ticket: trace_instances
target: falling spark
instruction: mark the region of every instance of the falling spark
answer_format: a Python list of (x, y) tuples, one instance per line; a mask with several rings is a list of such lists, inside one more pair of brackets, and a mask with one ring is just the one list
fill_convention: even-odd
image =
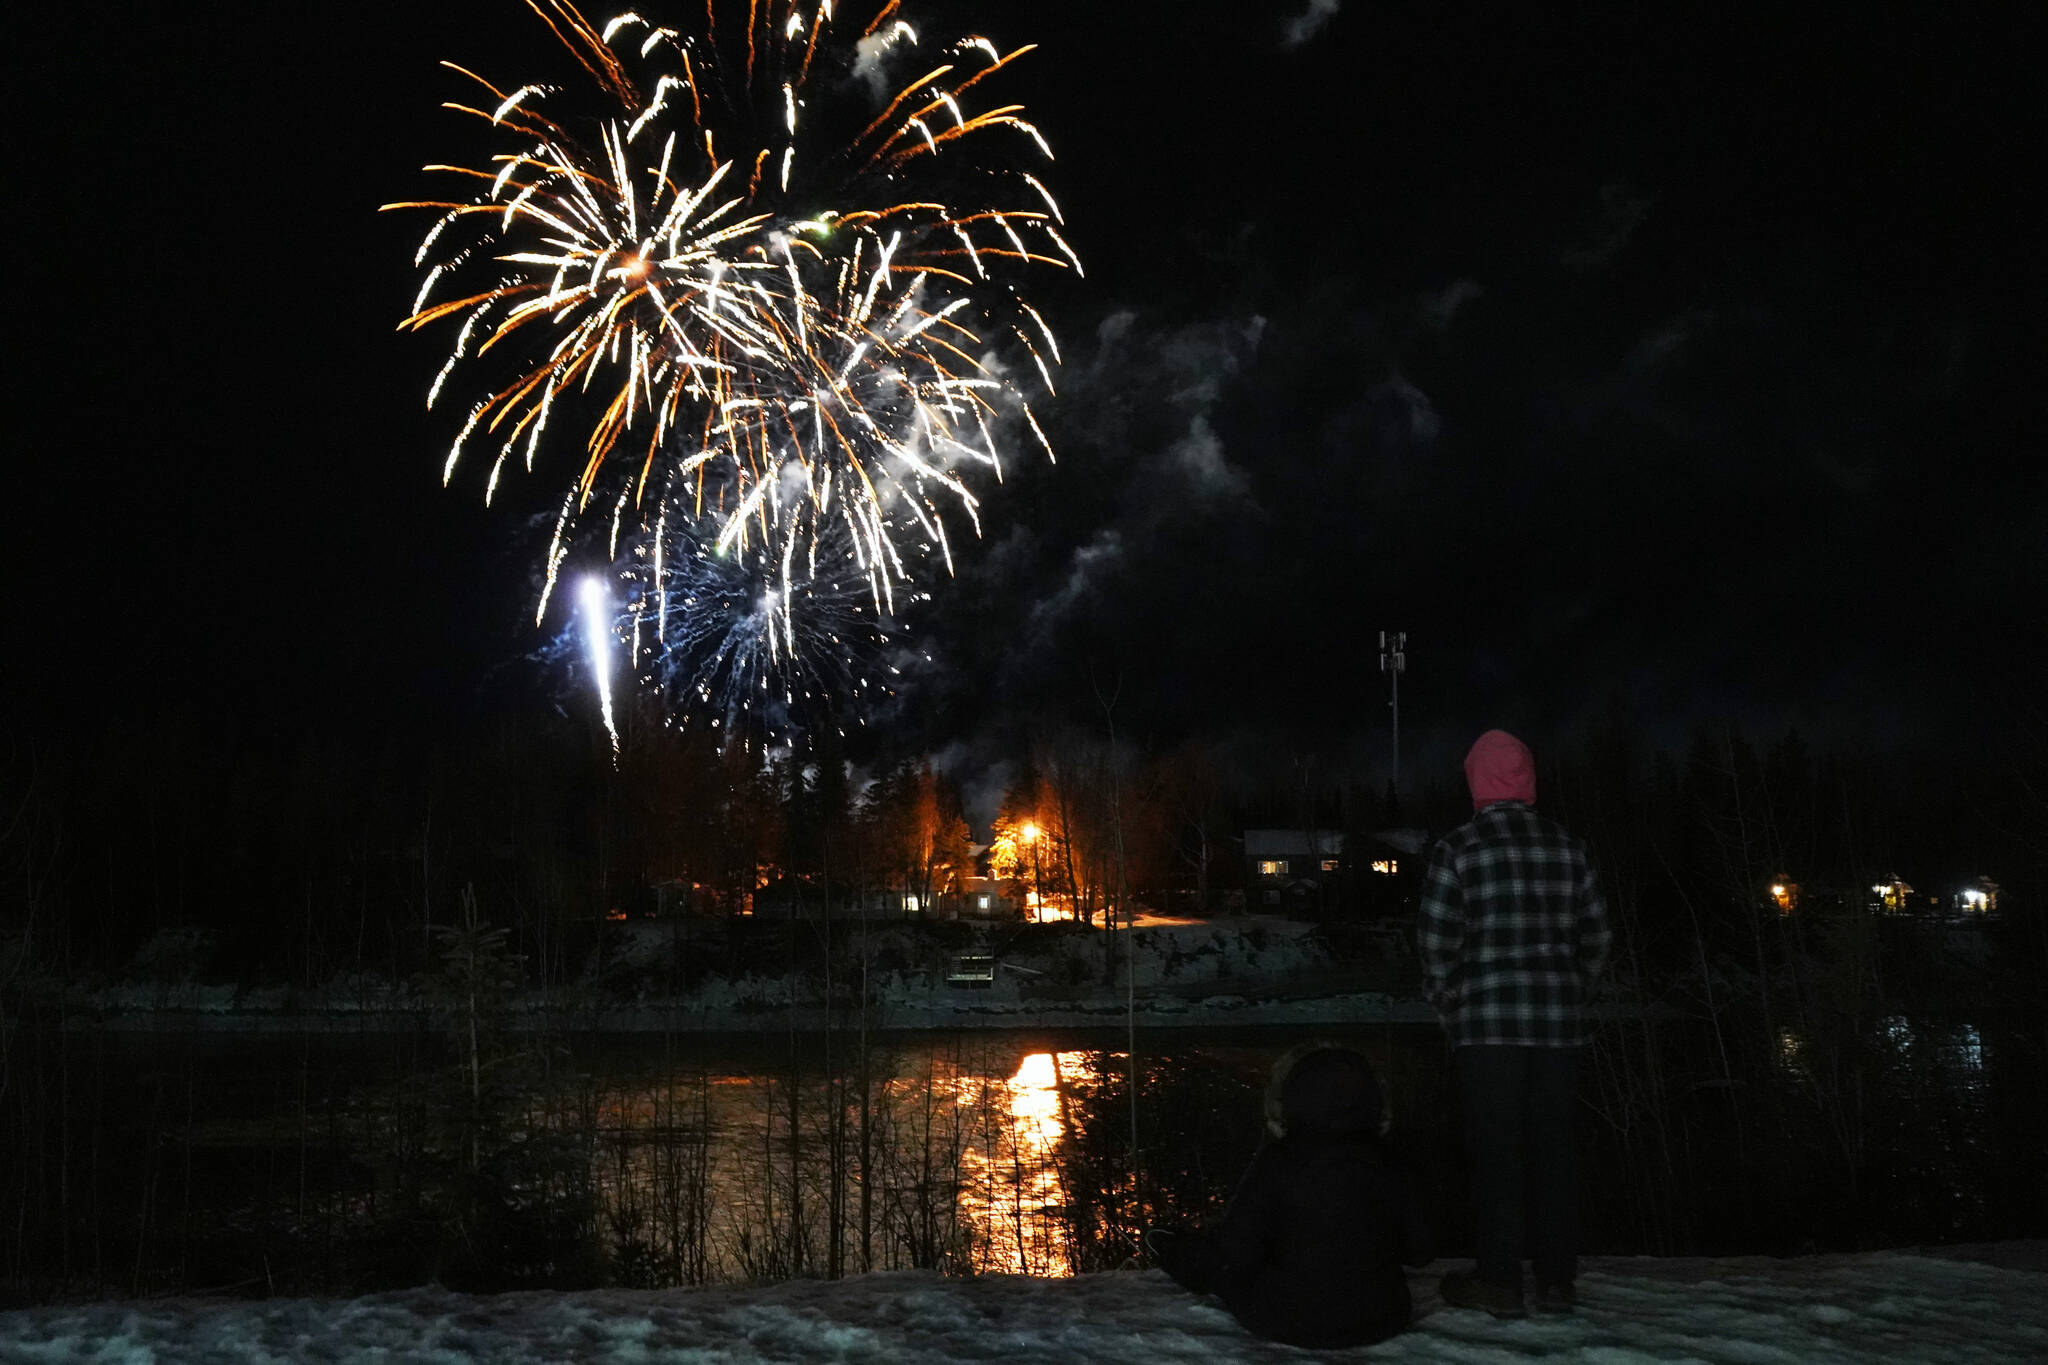
[(610, 737), (615, 761), (620, 752), (621, 746), (613, 710), (610, 653), (612, 624), (609, 598), (603, 581), (594, 575), (582, 579), (578, 590), (584, 623), (588, 661), (596, 685), (603, 722)]

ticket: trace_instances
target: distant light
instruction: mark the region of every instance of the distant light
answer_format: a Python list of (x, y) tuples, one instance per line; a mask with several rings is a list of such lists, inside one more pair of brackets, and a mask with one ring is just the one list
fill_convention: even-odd
[(1022, 840), (1027, 843), (1035, 842), (1041, 833), (1036, 823), (1026, 822), (1020, 831)]

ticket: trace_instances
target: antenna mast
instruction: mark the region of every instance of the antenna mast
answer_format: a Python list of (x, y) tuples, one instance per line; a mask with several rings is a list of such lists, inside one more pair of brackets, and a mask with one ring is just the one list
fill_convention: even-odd
[(1399, 680), (1406, 667), (1406, 633), (1382, 630), (1379, 634), (1381, 672), (1389, 676), (1391, 684), (1392, 738), (1392, 783), (1398, 791), (1400, 761), (1399, 726)]

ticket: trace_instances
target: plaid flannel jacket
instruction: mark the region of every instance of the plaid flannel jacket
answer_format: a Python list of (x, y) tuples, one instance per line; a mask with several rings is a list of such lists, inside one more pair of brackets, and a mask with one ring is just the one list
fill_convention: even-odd
[(1589, 1035), (1581, 1006), (1606, 962), (1612, 939), (1602, 887), (1581, 840), (1525, 803), (1511, 800), (1492, 804), (1436, 844), (1423, 882), (1418, 939), (1427, 979), (1426, 995), (1438, 1010), (1453, 1046), (1504, 1045), (1564, 1047), (1582, 1044)]

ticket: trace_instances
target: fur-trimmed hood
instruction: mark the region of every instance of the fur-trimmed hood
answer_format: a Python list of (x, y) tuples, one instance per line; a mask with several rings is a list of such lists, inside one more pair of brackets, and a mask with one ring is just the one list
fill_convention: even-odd
[(1377, 1137), (1385, 1132), (1387, 1121), (1382, 1090), (1369, 1062), (1353, 1049), (1319, 1039), (1296, 1046), (1276, 1061), (1269, 1077), (1265, 1103), (1267, 1129), (1273, 1137), (1320, 1135), (1357, 1135)]

